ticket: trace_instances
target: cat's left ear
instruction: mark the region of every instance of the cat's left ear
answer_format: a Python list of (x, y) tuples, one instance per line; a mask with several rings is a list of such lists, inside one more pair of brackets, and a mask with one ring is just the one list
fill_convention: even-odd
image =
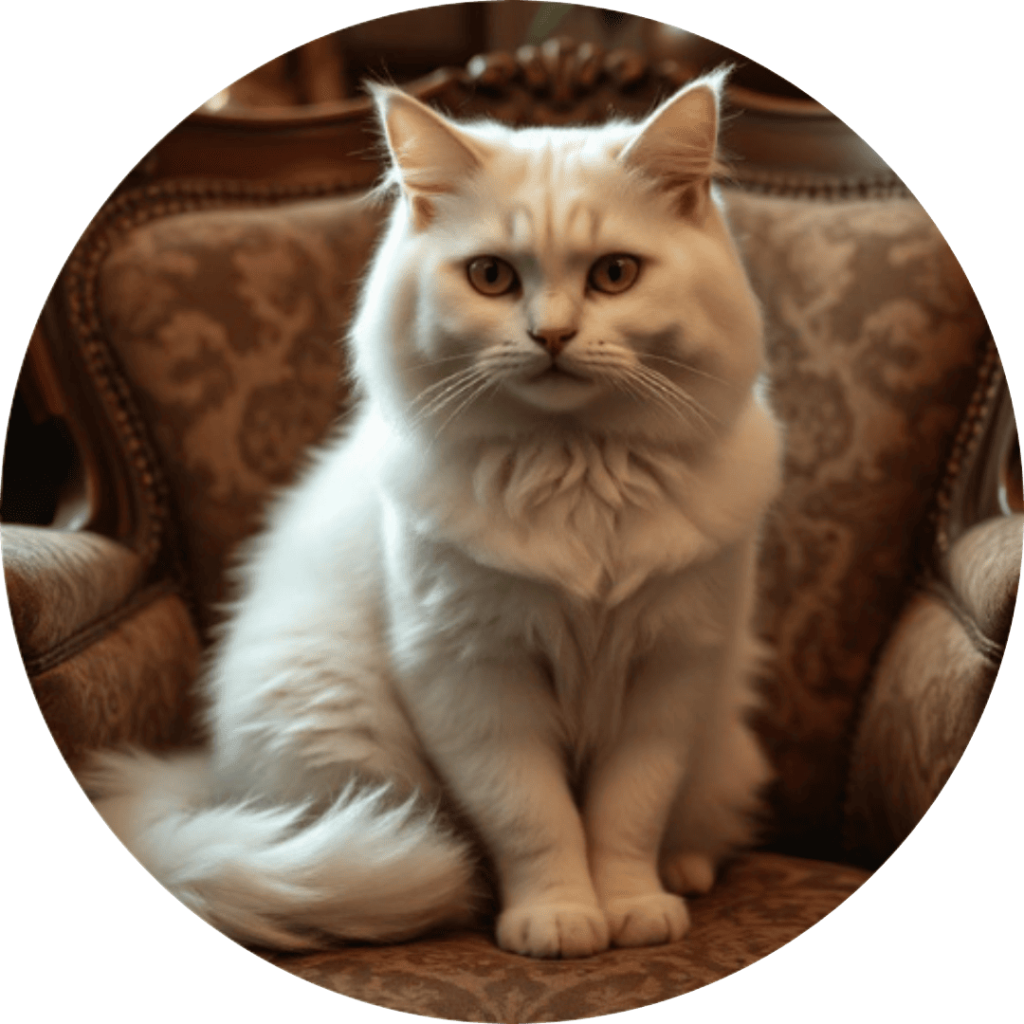
[(423, 228), (433, 217), (432, 196), (457, 191), (460, 185), (482, 167), (489, 154), (485, 145), (459, 128), (434, 110), (397, 88), (371, 85), (395, 172), (403, 190), (410, 202), (417, 227)]
[(621, 161), (655, 180), (660, 186), (676, 195), (680, 215), (702, 220), (709, 199), (711, 178), (718, 168), (717, 153), (720, 99), (728, 69), (720, 69), (685, 86), (650, 115), (619, 154)]

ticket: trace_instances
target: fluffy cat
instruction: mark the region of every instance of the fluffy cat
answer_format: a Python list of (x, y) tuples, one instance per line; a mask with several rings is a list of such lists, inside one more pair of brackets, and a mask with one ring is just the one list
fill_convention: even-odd
[(744, 719), (755, 702), (752, 676), (758, 649), (749, 626), (759, 523), (779, 484), (779, 441), (775, 423), (755, 387), (763, 359), (761, 318), (714, 190), (720, 73), (685, 87), (641, 123), (614, 122), (599, 128), (512, 128), (492, 123), (456, 124), (394, 88), (373, 89), (392, 162), (387, 185), (396, 195), (388, 229), (371, 266), (349, 341), (362, 401), (350, 427), (317, 453), (305, 477), (278, 501), (241, 567), (240, 594), (205, 673), (210, 750), (165, 759), (138, 752), (101, 754), (84, 780), (109, 826), (163, 884), (206, 920), (245, 943), (294, 949), (352, 940), (391, 941), (472, 918), (483, 890), (482, 849), (500, 901), (496, 940), (505, 949), (535, 956), (587, 956), (605, 948), (677, 941), (689, 925), (683, 894), (708, 890), (721, 859), (747, 842), (767, 766)]

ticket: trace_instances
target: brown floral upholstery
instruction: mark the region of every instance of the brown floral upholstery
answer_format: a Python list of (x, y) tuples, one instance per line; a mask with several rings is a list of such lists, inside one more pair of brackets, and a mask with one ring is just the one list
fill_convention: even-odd
[(684, 940), (670, 946), (607, 952), (586, 960), (533, 962), (498, 949), (488, 934), (466, 932), (383, 948), (364, 947), (300, 956), (270, 954), (268, 960), (322, 987), (396, 1010), (461, 1021), (528, 1022), (573, 1020), (628, 1010), (665, 1000), (716, 981), (773, 952), (832, 911), (867, 878), (867, 873), (855, 868), (770, 854), (756, 854), (733, 863), (711, 894), (690, 900), (692, 928)]
[(786, 426), (785, 487), (764, 539), (760, 614), (763, 630), (778, 652), (763, 733), (780, 773), (775, 826), (786, 847), (826, 857), (837, 853), (848, 738), (854, 712), (878, 650), (905, 599), (921, 552), (919, 540), (965, 407), (977, 382), (986, 324), (962, 270), (931, 220), (913, 198), (813, 201), (735, 192), (730, 195), (731, 218), (766, 313), (774, 406)]
[(345, 400), (341, 339), (376, 232), (379, 212), (359, 199), (331, 198), (267, 209), (185, 213), (156, 220), (117, 239), (101, 271), (100, 300), (112, 342), (159, 449), (183, 537), (186, 566), (204, 624), (209, 624), (224, 591), (225, 564), (237, 542), (255, 530), (269, 494), (292, 478), (306, 449), (329, 430)]

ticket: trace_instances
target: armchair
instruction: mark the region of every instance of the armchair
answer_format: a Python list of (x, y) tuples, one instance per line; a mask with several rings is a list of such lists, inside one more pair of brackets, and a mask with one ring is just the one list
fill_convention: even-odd
[[(862, 884), (920, 820), (961, 756), (991, 689), (1015, 604), (1023, 524), (1013, 416), (995, 348), (979, 306), (958, 264), (929, 218), (878, 156), (817, 104), (732, 91), (739, 113), (727, 141), (735, 172), (722, 189), (768, 323), (773, 400), (787, 430), (786, 487), (767, 527), (761, 566), (760, 628), (778, 651), (759, 728), (777, 770), (772, 825), (763, 847), (732, 863), (712, 893), (692, 901), (693, 929), (681, 943), (652, 949), (615, 950), (573, 964), (530, 961), (499, 951), (485, 931), (447, 934), (393, 947), (354, 947), (310, 955), (263, 954), (271, 963), (322, 986), (400, 1010), (460, 1020), (566, 1020), (627, 1009), (693, 990), (763, 957), (816, 922)], [(155, 147), (99, 212), (57, 281), (31, 344), (22, 382), (51, 414), (63, 418), (78, 450), (82, 474), (49, 527), (3, 525), (3, 560), (15, 627), (27, 672), (58, 748), (73, 770), (90, 749), (129, 742), (156, 748), (201, 741), (190, 688), (218, 613), (230, 551), (258, 526), (262, 504), (347, 404), (339, 337), (382, 216), (362, 198), (377, 175), (368, 102), (348, 99), (306, 110), (259, 112), (230, 105), (193, 115)], [(538, 124), (602, 119), (610, 110), (639, 114), (686, 77), (681, 67), (557, 41), (540, 49), (484, 56), (410, 84), (410, 92), (457, 112)]]

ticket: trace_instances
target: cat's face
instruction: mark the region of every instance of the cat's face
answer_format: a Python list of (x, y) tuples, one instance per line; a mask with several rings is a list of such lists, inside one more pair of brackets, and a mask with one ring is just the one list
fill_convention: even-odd
[(392, 102), (384, 117), (403, 189), (402, 204), (378, 261), (389, 268), (385, 279), (376, 268), (368, 307), (376, 288), (387, 352), (378, 343), (370, 374), (388, 369), (391, 393), (409, 420), (461, 434), (564, 426), (611, 430), (636, 429), (671, 437), (699, 438), (720, 430), (746, 396), (761, 359), (759, 313), (708, 185), (714, 154), (714, 126), (706, 123), (715, 106), (693, 101), (683, 114), (700, 122), (687, 134), (677, 121), (660, 126), (677, 158), (664, 168), (665, 148), (650, 130), (622, 124), (599, 129), (534, 129), (515, 131), (492, 125), (457, 128), (404, 97), (386, 94)]

